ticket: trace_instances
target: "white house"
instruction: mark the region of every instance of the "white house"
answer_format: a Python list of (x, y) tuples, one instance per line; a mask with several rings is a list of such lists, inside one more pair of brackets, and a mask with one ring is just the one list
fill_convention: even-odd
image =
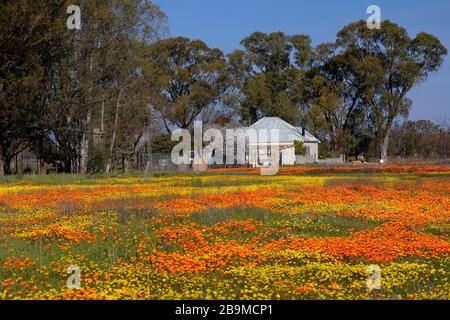
[(258, 166), (271, 161), (271, 152), (274, 146), (278, 146), (280, 154), (280, 165), (295, 165), (299, 157), (295, 155), (294, 141), (302, 141), (306, 149), (306, 156), (302, 160), (303, 163), (314, 163), (318, 161), (318, 145), (320, 141), (305, 129), (301, 127), (295, 127), (283, 120), (277, 117), (265, 117), (250, 126), (249, 129), (264, 129), (268, 130), (277, 129), (279, 133), (279, 137), (278, 142), (272, 142), (270, 136), (265, 139), (259, 138), (257, 143), (253, 147), (257, 154), (255, 155), (249, 155), (249, 161), (251, 165)]

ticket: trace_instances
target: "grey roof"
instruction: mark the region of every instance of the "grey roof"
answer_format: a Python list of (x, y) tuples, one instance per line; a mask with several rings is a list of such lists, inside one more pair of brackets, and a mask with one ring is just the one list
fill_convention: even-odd
[(261, 119), (249, 127), (251, 129), (279, 129), (279, 138), (280, 142), (288, 142), (301, 141), (313, 143), (320, 143), (320, 141), (309, 132), (305, 129), (305, 136), (302, 135), (302, 127), (295, 127), (291, 125), (285, 121), (277, 117), (266, 117)]
[[(305, 134), (306, 135), (302, 136), (305, 142), (311, 142), (320, 143), (320, 140), (318, 139), (314, 136), (308, 131), (305, 128)], [(301, 134), (302, 131), (302, 127), (295, 127)]]

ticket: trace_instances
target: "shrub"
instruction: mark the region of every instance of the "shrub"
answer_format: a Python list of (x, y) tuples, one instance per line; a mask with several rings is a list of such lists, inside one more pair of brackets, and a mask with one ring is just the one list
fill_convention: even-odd
[(151, 144), (152, 153), (171, 153), (174, 146), (178, 144), (178, 142), (176, 141), (171, 141), (171, 135), (159, 135), (161, 136), (156, 136), (152, 137)]
[(105, 170), (106, 165), (108, 157), (108, 153), (105, 147), (99, 146), (93, 146), (89, 151), (87, 167), (87, 171), (92, 174), (101, 173)]
[(306, 156), (306, 149), (303, 141), (294, 141), (295, 153), (297, 155)]

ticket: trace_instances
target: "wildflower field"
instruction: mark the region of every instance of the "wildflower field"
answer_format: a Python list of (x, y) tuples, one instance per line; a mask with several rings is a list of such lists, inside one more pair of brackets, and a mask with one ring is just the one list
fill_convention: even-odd
[[(260, 176), (255, 169), (235, 170), (214, 170), (206, 173), (185, 175), (178, 174), (144, 177), (89, 178), (77, 176), (39, 177), (0, 181), (0, 299), (450, 299), (450, 166), (414, 166), (315, 168), (298, 167), (284, 168), (276, 176)], [(81, 285), (79, 289), (68, 289), (68, 266), (79, 266)], [(369, 266), (379, 266), (379, 288), (368, 289)]]

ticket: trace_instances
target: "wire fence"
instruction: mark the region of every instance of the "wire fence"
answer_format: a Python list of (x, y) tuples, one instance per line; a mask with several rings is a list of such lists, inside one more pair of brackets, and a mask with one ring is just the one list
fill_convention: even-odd
[(42, 167), (42, 163), (37, 156), (30, 152), (24, 152), (14, 157), (14, 158), (11, 164), (11, 169), (13, 173), (20, 174), (39, 174), (41, 173), (46, 174), (45, 169), (44, 171)]
[(136, 169), (144, 171), (189, 171), (192, 167), (189, 165), (178, 165), (173, 163), (171, 159), (171, 153), (155, 153), (147, 154), (143, 153), (137, 155), (137, 164)]
[[(131, 163), (133, 168), (145, 172), (171, 172), (175, 171), (182, 172), (188, 172), (198, 169), (191, 164), (176, 165), (172, 162), (170, 153), (138, 153), (135, 158)], [(11, 169), (14, 174), (42, 174), (57, 173), (56, 169), (54, 165), (45, 163), (34, 154), (27, 151), (16, 156), (11, 163)], [(295, 165), (302, 165), (329, 166), (340, 166), (355, 162), (348, 161), (342, 156), (338, 158), (320, 159), (316, 160), (311, 157), (306, 157), (296, 156)], [(407, 158), (394, 156), (389, 158), (389, 163), (402, 164), (407, 165), (425, 163), (441, 165), (450, 165), (450, 159), (426, 158), (411, 157)], [(205, 165), (204, 169), (209, 168), (229, 168), (248, 167), (251, 165), (247, 164), (225, 164), (221, 165), (215, 164)]]

